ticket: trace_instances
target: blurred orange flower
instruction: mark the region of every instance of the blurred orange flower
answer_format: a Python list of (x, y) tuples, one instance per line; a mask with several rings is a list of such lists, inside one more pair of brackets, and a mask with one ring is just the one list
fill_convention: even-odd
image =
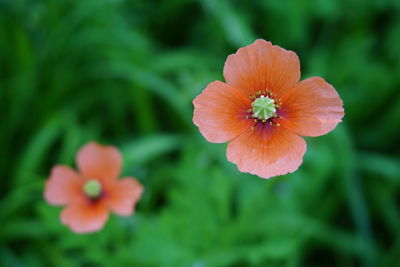
[(142, 186), (136, 179), (129, 177), (122, 179), (117, 179), (121, 169), (122, 159), (120, 152), (115, 147), (109, 146), (103, 146), (94, 142), (91, 142), (82, 147), (77, 155), (77, 162), (79, 173), (67, 166), (59, 165), (54, 167), (49, 178), (46, 183), (44, 195), (48, 203), (55, 205), (66, 205), (61, 214), (61, 221), (77, 233), (81, 233), (97, 231), (101, 229), (107, 220), (110, 210), (119, 215), (126, 216), (131, 215), (134, 211), (135, 204), (139, 200), (143, 190)]
[(236, 53), (229, 56), (225, 62), (224, 75), (226, 82), (216, 81), (210, 83), (203, 92), (194, 99), (194, 112), (193, 123), (198, 126), (201, 133), (209, 142), (220, 143), (230, 141), (227, 148), (227, 159), (237, 165), (240, 171), (257, 175), (264, 178), (285, 174), (297, 170), (302, 161), (307, 146), (302, 136), (318, 136), (326, 134), (335, 128), (344, 115), (343, 103), (335, 89), (323, 79), (319, 77), (313, 77), (299, 82), (300, 76), (300, 63), (296, 54), (264, 40), (259, 39), (248, 46), (239, 49)]

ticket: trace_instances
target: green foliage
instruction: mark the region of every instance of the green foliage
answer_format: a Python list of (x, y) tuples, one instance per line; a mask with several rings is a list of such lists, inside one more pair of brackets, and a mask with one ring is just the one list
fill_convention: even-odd
[[(334, 266), (400, 266), (400, 216), (399, 212), (400, 158), (399, 141), (400, 123), (400, 2), (396, 0), (359, 0), (221, 1), (203, 0), (137, 1), (99, 0), (70, 1), (34, 0), (0, 0), (0, 167), (2, 179), (0, 203), (0, 266)], [(239, 172), (225, 158), (225, 144), (208, 144), (192, 123), (192, 100), (211, 81), (221, 79), (224, 59), (239, 47), (252, 43), (256, 38), (262, 38), (298, 53), (302, 66), (302, 78), (322, 76), (335, 86), (344, 100), (346, 115), (342, 124), (327, 136), (307, 139), (308, 147), (303, 165), (295, 173), (266, 180)], [(90, 139), (118, 146), (124, 154), (124, 175), (135, 176), (145, 185), (145, 192), (135, 215), (127, 218), (112, 216), (102, 232), (77, 236), (61, 223), (59, 217), (60, 208), (50, 206), (42, 200), (43, 186), (52, 166), (61, 163), (73, 166), (76, 150)]]

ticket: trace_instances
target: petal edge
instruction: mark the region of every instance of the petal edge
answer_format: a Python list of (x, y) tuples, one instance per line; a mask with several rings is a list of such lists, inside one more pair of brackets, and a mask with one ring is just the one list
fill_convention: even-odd
[(311, 77), (311, 78), (301, 81), (289, 91), (286, 95), (282, 97), (282, 114), (283, 118), (279, 119), (279, 123), (284, 127), (293, 132), (303, 136), (320, 136), (328, 133), (331, 131), (341, 122), (344, 115), (343, 103), (333, 86), (328, 83), (323, 79), (319, 77)]
[(78, 202), (74, 202), (69, 205), (62, 211), (61, 215), (61, 219), (62, 223), (70, 227), (71, 230), (77, 233), (86, 233), (99, 231), (103, 227), (105, 223), (108, 219), (108, 211), (105, 206), (102, 202), (95, 203), (91, 203), (87, 201), (80, 201)]
[(250, 99), (245, 96), (241, 91), (227, 84), (220, 81), (214, 81), (207, 86), (206, 89), (193, 100), (194, 108), (193, 123), (198, 126), (201, 133), (209, 142), (218, 143), (226, 142), (234, 138), (239, 135), (247, 129), (253, 124), (252, 120), (246, 118), (246, 110), (251, 107)]
[(56, 205), (63, 205), (68, 203), (75, 199), (81, 195), (81, 190), (83, 183), (83, 178), (78, 175), (74, 170), (67, 166), (62, 165), (58, 165), (52, 168), (49, 179), (45, 183), (44, 197), (49, 204)]
[(90, 142), (82, 147), (78, 152), (76, 160), (77, 160), (77, 164), (80, 171), (86, 178), (95, 178), (100, 179), (105, 183), (109, 181), (117, 178), (120, 172), (122, 164), (122, 157), (119, 151), (116, 147), (112, 146), (104, 146), (99, 144), (95, 142)]
[(258, 39), (250, 45), (238, 49), (236, 53), (229, 55), (224, 66), (224, 76), (227, 83), (240, 89), (245, 93), (249, 95), (254, 94), (256, 91), (268, 89), (273, 91), (278, 97), (282, 95), (300, 80), (300, 62), (296, 53), (292, 51), (284, 49), (262, 39)]
[(253, 130), (250, 129), (234, 140), (229, 143), (227, 150), (227, 159), (238, 166), (239, 171), (253, 174), (266, 179), (275, 176), (282, 175), (293, 172), (301, 165), (306, 148), (306, 144), (303, 138), (283, 128), (274, 126), (258, 124)]
[(112, 185), (108, 189), (108, 194), (106, 200), (106, 205), (115, 213), (122, 216), (127, 216), (131, 215), (134, 211), (136, 202), (139, 200), (143, 191), (143, 187), (135, 178), (131, 177), (126, 177), (122, 179), (117, 181)]

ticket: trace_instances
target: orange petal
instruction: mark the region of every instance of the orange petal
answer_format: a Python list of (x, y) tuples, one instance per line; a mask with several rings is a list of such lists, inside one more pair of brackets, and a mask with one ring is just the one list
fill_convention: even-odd
[(193, 120), (194, 124), (198, 126), (200, 131), (209, 142), (219, 143), (226, 142), (234, 138), (246, 130), (253, 124), (252, 120), (246, 119), (246, 115), (250, 114), (245, 112), (251, 107), (251, 103), (250, 98), (246, 97), (241, 91), (225, 83), (219, 81), (211, 82), (204, 91), (193, 100), (194, 108), (194, 113)]
[(51, 172), (50, 177), (46, 182), (44, 196), (47, 202), (54, 205), (61, 205), (66, 204), (77, 197), (82, 194), (81, 188), (84, 181), (76, 172), (67, 166), (58, 165), (53, 168)]
[(115, 147), (111, 146), (103, 146), (95, 142), (91, 142), (86, 145), (79, 150), (77, 157), (77, 164), (81, 173), (87, 178), (96, 178), (100, 179), (105, 183), (110, 180), (113, 180), (117, 178), (120, 172), (122, 163), (122, 158), (120, 152)]
[(111, 185), (107, 188), (106, 205), (114, 212), (119, 215), (126, 216), (130, 215), (134, 212), (135, 204), (139, 200), (141, 195), (143, 191), (143, 187), (135, 178), (129, 177), (117, 181)]
[(269, 178), (273, 176), (282, 175), (297, 170), (302, 161), (306, 148), (306, 144), (303, 138), (281, 127), (271, 126), (267, 124), (258, 123), (254, 129), (250, 129), (228, 144), (227, 155), (228, 160), (236, 164), (240, 171), (257, 175), (263, 178)]
[(307, 136), (318, 136), (326, 134), (335, 128), (344, 115), (343, 103), (335, 89), (323, 79), (319, 77), (312, 77), (299, 83), (289, 91), (286, 95), (282, 97), (282, 106), (281, 115), (284, 117), (279, 120), (280, 124), (286, 128), (300, 135)]
[(69, 226), (74, 232), (80, 233), (84, 233), (97, 231), (101, 229), (104, 225), (108, 218), (108, 211), (104, 203), (100, 201), (96, 202), (91, 202), (87, 199), (84, 201), (75, 201), (70, 204), (62, 211), (61, 216), (61, 221), (65, 224)]
[(227, 83), (240, 89), (247, 94), (252, 94), (260, 90), (268, 89), (274, 92), (278, 97), (282, 95), (300, 80), (300, 63), (296, 53), (284, 49), (278, 46), (273, 46), (271, 43), (261, 39), (258, 39), (253, 43), (245, 47), (241, 48), (234, 54), (227, 57), (224, 68), (224, 76)]

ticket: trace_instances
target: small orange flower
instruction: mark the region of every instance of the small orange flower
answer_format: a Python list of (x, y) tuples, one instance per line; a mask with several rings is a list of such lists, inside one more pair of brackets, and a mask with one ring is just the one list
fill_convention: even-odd
[(193, 121), (198, 127), (203, 136), (210, 142), (221, 143), (230, 141), (227, 148), (227, 159), (237, 165), (239, 170), (267, 178), (295, 171), (301, 163), (306, 149), (306, 144), (302, 136), (318, 136), (326, 134), (335, 128), (344, 115), (343, 104), (335, 89), (323, 79), (319, 77), (313, 77), (299, 82), (300, 76), (300, 63), (296, 54), (258, 38), (253, 44), (239, 49), (236, 53), (229, 56), (225, 62), (224, 75), (226, 82), (216, 81), (210, 83), (203, 92), (194, 99), (194, 114)]
[(81, 148), (77, 155), (77, 163), (80, 174), (76, 172), (68, 166), (58, 165), (53, 168), (49, 179), (47, 180), (44, 195), (46, 200), (51, 204), (56, 205), (66, 205), (61, 214), (61, 221), (77, 233), (91, 232), (100, 230), (108, 219), (109, 210), (119, 215), (126, 216), (131, 215), (134, 211), (135, 204), (139, 200), (143, 190), (142, 186), (136, 179), (129, 177), (119, 180), (117, 179), (121, 169), (122, 159), (120, 152), (114, 147), (110, 146), (104, 146), (91, 142)]

